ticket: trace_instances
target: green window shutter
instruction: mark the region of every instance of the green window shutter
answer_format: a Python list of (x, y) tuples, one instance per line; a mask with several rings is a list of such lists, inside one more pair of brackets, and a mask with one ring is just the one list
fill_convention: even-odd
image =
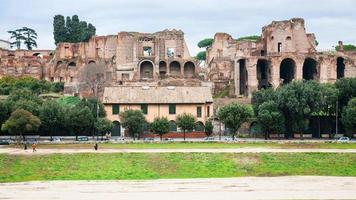
[(113, 104), (112, 107), (112, 114), (115, 115), (119, 114), (120, 110), (119, 108), (119, 104)]
[(141, 104), (141, 110), (143, 114), (147, 114), (148, 112), (148, 105), (146, 104)]
[(174, 104), (169, 104), (169, 114), (176, 114), (176, 105)]
[(197, 116), (198, 118), (202, 117), (202, 108), (203, 107), (199, 106), (197, 108)]

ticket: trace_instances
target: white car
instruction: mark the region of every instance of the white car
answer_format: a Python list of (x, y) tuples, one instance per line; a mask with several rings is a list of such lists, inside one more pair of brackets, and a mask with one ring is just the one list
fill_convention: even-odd
[(349, 137), (340, 137), (337, 141), (337, 142), (344, 143), (348, 143), (350, 141)]

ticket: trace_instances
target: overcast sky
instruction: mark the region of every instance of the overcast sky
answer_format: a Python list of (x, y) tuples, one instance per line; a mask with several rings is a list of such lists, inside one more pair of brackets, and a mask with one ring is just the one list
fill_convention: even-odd
[(216, 32), (225, 32), (230, 34), (235, 38), (248, 35), (261, 34), (261, 28), (274, 20), (283, 20), (295, 17), (301, 17), (305, 19), (307, 32), (315, 33), (321, 49), (329, 49), (340, 40), (349, 43), (356, 44), (356, 0), (175, 0), (67, 0), (0, 0), (0, 39), (10, 39), (7, 31), (26, 26), (35, 29), (39, 36), (38, 41), (39, 49), (54, 49), (53, 30), (53, 15), (60, 14), (65, 16), (77, 14), (80, 19), (92, 23), (97, 28), (97, 35), (116, 34), (121, 31), (155, 32), (165, 29), (182, 29), (185, 33), (185, 37), (192, 55), (196, 54), (199, 50), (196, 46), (197, 42), (206, 37), (213, 37)]

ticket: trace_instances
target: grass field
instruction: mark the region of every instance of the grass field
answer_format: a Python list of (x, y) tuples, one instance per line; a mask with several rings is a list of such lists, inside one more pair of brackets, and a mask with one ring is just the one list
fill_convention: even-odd
[(356, 154), (316, 153), (241, 153), (237, 154), (231, 153), (162, 153), (160, 154), (140, 153), (89, 154), (68, 154), (34, 155), (33, 156), (0, 154), (0, 182), (11, 182), (41, 180), (110, 180), (145, 179), (174, 178), (201, 178), (224, 177), (257, 176), (311, 175), (346, 176), (356, 176)]
[[(124, 143), (120, 144), (116, 143), (107, 143), (99, 144), (100, 148), (109, 149), (196, 149), (219, 148), (245, 148), (249, 147), (254, 148), (278, 148), (293, 149), (297, 148), (299, 149), (306, 148), (317, 149), (315, 148), (336, 149), (356, 149), (356, 143), (287, 143), (283, 144), (274, 142), (275, 143), (230, 143), (208, 142), (194, 142), (190, 143), (178, 142), (171, 143)], [(65, 148), (72, 149), (70, 148), (80, 149), (93, 148), (93, 144), (40, 144), (38, 148)]]

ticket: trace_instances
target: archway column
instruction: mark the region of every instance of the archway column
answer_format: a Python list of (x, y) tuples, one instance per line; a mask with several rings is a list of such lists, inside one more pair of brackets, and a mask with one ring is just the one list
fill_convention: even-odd
[(257, 76), (257, 59), (246, 59), (246, 67), (248, 75), (247, 85), (248, 89), (248, 97), (252, 97), (252, 93), (258, 89), (258, 80), (256, 74)]
[(239, 59), (235, 59), (237, 60), (234, 60), (234, 83), (235, 95), (237, 96), (239, 95), (240, 85), (240, 78), (239, 80), (240, 74), (240, 66)]
[(296, 60), (295, 63), (295, 73), (294, 80), (302, 80), (303, 78), (303, 71), (304, 59), (302, 62), (298, 60)]
[(280, 68), (279, 63), (280, 65), (281, 60), (277, 59), (272, 59), (271, 62), (270, 66), (271, 70), (271, 80), (272, 86), (275, 90), (278, 86), (279, 88), (280, 82)]

